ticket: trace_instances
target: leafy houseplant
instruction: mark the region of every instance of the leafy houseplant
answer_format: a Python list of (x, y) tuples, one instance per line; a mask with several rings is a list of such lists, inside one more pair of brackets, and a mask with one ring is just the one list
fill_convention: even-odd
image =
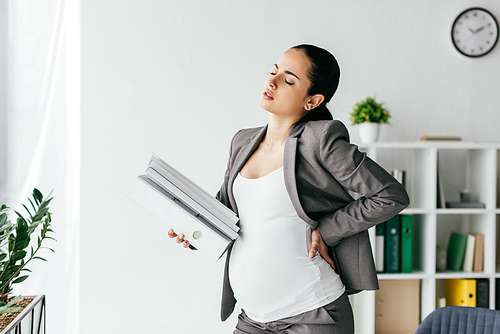
[(377, 142), (380, 131), (380, 124), (390, 124), (389, 119), (391, 116), (388, 110), (384, 107), (384, 103), (377, 102), (374, 97), (367, 97), (366, 99), (356, 103), (350, 113), (352, 125), (356, 125), (359, 124), (359, 132), (361, 141), (366, 143)]
[[(35, 188), (32, 195), (32, 199), (28, 198), (31, 205), (32, 211), (24, 204), (22, 205), (30, 217), (26, 218), (16, 210), (17, 219), (15, 224), (11, 223), (7, 214), (9, 207), (4, 204), (0, 207), (0, 314), (19, 311), (19, 307), (12, 307), (12, 305), (19, 297), (9, 302), (13, 284), (21, 283), (27, 279), (29, 275), (22, 275), (20, 273), (31, 272), (26, 266), (31, 260), (39, 260), (46, 261), (45, 259), (37, 255), (40, 249), (45, 248), (55, 252), (50, 248), (42, 247), (42, 242), (46, 239), (56, 240), (50, 236), (53, 232), (51, 228), (51, 215), (49, 211), (49, 205), (52, 198), (44, 199), (42, 194), (39, 190)], [(35, 245), (30, 246), (32, 235), (38, 229), (40, 232)], [(30, 247), (30, 253), (26, 251)]]
[(389, 119), (391, 116), (388, 110), (384, 106), (385, 103), (378, 103), (374, 97), (367, 97), (366, 99), (354, 104), (354, 107), (350, 113), (352, 125), (368, 122), (383, 124), (385, 123), (390, 124)]

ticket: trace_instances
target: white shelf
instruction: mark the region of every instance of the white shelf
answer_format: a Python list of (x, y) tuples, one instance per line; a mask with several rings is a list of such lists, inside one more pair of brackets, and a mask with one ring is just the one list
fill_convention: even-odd
[[(410, 196), (410, 206), (400, 213), (414, 216), (414, 269), (412, 273), (390, 274), (378, 273), (379, 280), (396, 280), (421, 279), (421, 320), (435, 309), (436, 295), (442, 293), (445, 278), (490, 279), (490, 309), (495, 307), (495, 279), (500, 278), (500, 267), (497, 269), (497, 254), (499, 250), (500, 220), (500, 143), (448, 142), (381, 142), (359, 145), (360, 150), (365, 152), (374, 160), (390, 172), (395, 169), (402, 169), (406, 171), (406, 188)], [(436, 271), (436, 252), (437, 247), (446, 249), (451, 231), (464, 232), (479, 232), (485, 235), (484, 256), (484, 272), (476, 272)], [(375, 292), (363, 292), (351, 297), (356, 320), (356, 334), (373, 334), (375, 330)], [(460, 190), (469, 189), (473, 195), (473, 199), (485, 203), (486, 209), (459, 209), (437, 208), (438, 160), (440, 166), (445, 198), (449, 201), (458, 201)], [(374, 232), (371, 228), (370, 233), (373, 242)]]

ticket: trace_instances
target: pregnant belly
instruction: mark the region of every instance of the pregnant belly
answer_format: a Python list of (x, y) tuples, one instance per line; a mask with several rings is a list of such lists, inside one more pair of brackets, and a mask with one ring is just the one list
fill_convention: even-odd
[(325, 261), (318, 255), (311, 259), (307, 258), (307, 245), (301, 237), (301, 247), (283, 247), (283, 245), (269, 249), (262, 246), (265, 240), (259, 239), (260, 242), (254, 244), (248, 243), (235, 243), (231, 256), (229, 271), (230, 282), (236, 298), (242, 305), (243, 309), (262, 309), (263, 307), (272, 308), (274, 304), (278, 305), (291, 304), (298, 300), (304, 301), (313, 296), (306, 296), (312, 291), (318, 291), (312, 287), (320, 284), (321, 275), (320, 267), (324, 267)]

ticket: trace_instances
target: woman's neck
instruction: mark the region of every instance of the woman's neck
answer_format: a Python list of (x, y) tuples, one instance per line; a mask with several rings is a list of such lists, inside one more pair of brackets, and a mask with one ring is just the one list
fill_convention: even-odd
[(286, 138), (291, 128), (298, 120), (287, 118), (282, 118), (271, 114), (265, 138), (264, 137), (263, 142), (270, 147), (273, 148), (283, 147), (286, 141)]

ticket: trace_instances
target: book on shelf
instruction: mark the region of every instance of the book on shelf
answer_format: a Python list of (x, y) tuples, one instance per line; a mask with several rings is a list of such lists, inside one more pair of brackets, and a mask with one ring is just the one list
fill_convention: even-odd
[(496, 278), (495, 281), (495, 310), (500, 310), (500, 278)]
[(446, 208), (486, 208), (485, 203), (479, 202), (465, 202), (457, 201), (455, 202), (446, 202)]
[(377, 272), (383, 272), (385, 271), (384, 266), (384, 257), (385, 235), (385, 222), (384, 222), (377, 225), (376, 225), (375, 229), (376, 233), (375, 244), (375, 264)]
[(482, 272), (483, 270), (484, 256), (484, 235), (480, 233), (472, 233), (475, 237), (474, 257), (473, 266), (473, 271), (476, 272)]
[(484, 279), (476, 279), (476, 307), (489, 308), (489, 279), (488, 279), (482, 278)]
[(467, 306), (476, 307), (476, 279), (445, 279), (445, 291), (446, 305), (449, 306), (455, 305), (456, 306)]
[(401, 215), (401, 273), (411, 273), (413, 268), (413, 215)]
[(238, 237), (239, 228), (237, 224), (239, 220), (236, 214), (195, 183), (154, 154), (149, 161), (145, 174), (139, 175), (133, 182), (126, 195), (131, 200), (151, 215), (171, 228), (178, 234), (184, 234), (192, 246), (216, 261), (222, 256), (230, 243)]
[(375, 333), (391, 334), (414, 333), (418, 326), (420, 321), (420, 280), (416, 279), (411, 279), (407, 280), (381, 280), (379, 283), (380, 289), (375, 291)]
[(446, 299), (444, 295), (438, 295), (436, 299), (436, 308), (445, 307), (446, 305)]
[(391, 172), (391, 173), (394, 178), (406, 188), (406, 171), (401, 169), (396, 169)]
[(400, 254), (401, 240), (401, 231), (400, 216), (398, 215), (385, 222), (385, 227), (386, 228), (385, 235), (385, 268), (387, 273), (399, 273), (401, 270)]
[(447, 249), (447, 269), (457, 271), (462, 271), (463, 265), (467, 243), (467, 235), (461, 233), (453, 232), (452, 231), (449, 241)]
[(475, 247), (475, 236), (472, 234), (468, 233), (466, 234), (467, 238), (467, 241), (466, 246), (463, 263), (463, 269), (461, 269), (465, 272), (472, 272), (473, 268), (474, 255)]
[(431, 135), (427, 134), (427, 135), (422, 136), (420, 140), (423, 141), (433, 142), (437, 141), (439, 142), (443, 141), (448, 142), (457, 142), (462, 141), (462, 138), (460, 136), (456, 135)]
[(446, 203), (445, 199), (443, 182), (442, 169), (440, 162), (439, 155), (439, 151), (437, 154), (437, 192), (436, 197), (437, 201), (436, 206), (438, 208), (444, 208), (446, 207)]

